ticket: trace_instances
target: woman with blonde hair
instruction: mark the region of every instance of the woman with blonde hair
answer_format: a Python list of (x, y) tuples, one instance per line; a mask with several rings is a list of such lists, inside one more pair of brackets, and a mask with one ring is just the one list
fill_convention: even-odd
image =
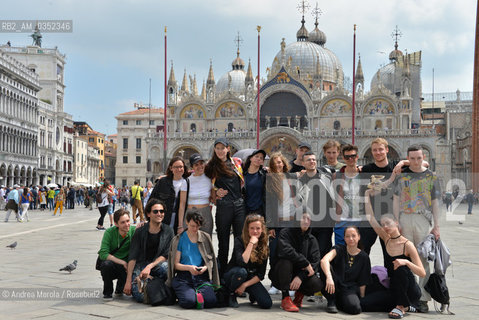
[(246, 216), (241, 237), (235, 238), (233, 254), (228, 266), (228, 270), (224, 275), (226, 286), (230, 290), (229, 307), (239, 307), (236, 297), (244, 292), (248, 292), (251, 303), (257, 302), (259, 307), (263, 309), (269, 309), (272, 305), (272, 300), (267, 291), (261, 283), (265, 275), (267, 262), (269, 253), (267, 229), (265, 223), (264, 218), (258, 214)]

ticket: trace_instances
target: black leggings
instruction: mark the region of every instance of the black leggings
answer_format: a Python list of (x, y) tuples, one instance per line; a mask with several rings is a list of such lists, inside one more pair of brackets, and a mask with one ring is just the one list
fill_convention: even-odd
[(338, 285), (335, 280), (335, 289), (336, 289), (334, 294), (329, 294), (324, 288), (322, 291), (323, 294), (329, 302), (334, 301), (338, 309), (346, 313), (351, 314), (360, 314), (362, 310), (361, 307), (359, 295), (359, 288), (357, 287), (344, 288)]
[(235, 238), (241, 236), (245, 218), (245, 208), (243, 199), (239, 199), (228, 203), (217, 203), (216, 217), (215, 217), (218, 241), (218, 257), (220, 272), (221, 276), (225, 272), (227, 265), (229, 253), (229, 248), (231, 228), (233, 227), (233, 233)]
[[(276, 263), (272, 272), (270, 272), (270, 278), (272, 282), (273, 286), (282, 291), (289, 290), (291, 282), (295, 276), (299, 274), (303, 270), (294, 268), (292, 262), (284, 259), (279, 259)], [(315, 274), (312, 276), (307, 278), (302, 281), (301, 285), (298, 290), (305, 295), (310, 296), (315, 293), (320, 291), (322, 287), (322, 283), (319, 277)]]
[(99, 207), (98, 208), (100, 213), (100, 217), (98, 221), (98, 225), (101, 226), (103, 226), (104, 220), (104, 218), (108, 210), (108, 204), (107, 206)]
[(404, 307), (417, 304), (421, 296), (421, 291), (410, 269), (406, 266), (402, 266), (395, 270), (394, 270), (390, 280), (390, 286), (389, 290), (377, 290), (368, 294), (363, 298), (361, 300), (361, 306), (363, 311), (368, 312), (388, 312), (397, 305), (401, 305)]

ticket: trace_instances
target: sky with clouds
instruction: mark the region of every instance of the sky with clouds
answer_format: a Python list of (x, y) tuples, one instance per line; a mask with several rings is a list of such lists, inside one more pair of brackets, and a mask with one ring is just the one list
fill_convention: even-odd
[[(298, 9), (299, 0), (240, 0), (236, 1), (216, 0), (179, 0), (175, 1), (157, 0), (45, 0), (19, 0), (3, 2), (1, 19), (44, 19), (73, 20), (73, 33), (44, 33), (42, 46), (46, 48), (58, 47), (67, 57), (65, 71), (65, 111), (73, 115), (74, 121), (86, 121), (96, 130), (109, 134), (115, 133), (117, 124), (114, 116), (122, 112), (131, 111), (135, 102), (149, 103), (149, 79), (152, 78), (152, 104), (159, 107), (163, 105), (164, 38), (164, 26), (168, 26), (168, 73), (172, 60), (177, 81), (181, 81), (185, 69), (191, 75), (196, 74), (199, 90), (208, 73), (210, 60), (212, 61), (216, 81), (231, 68), (231, 63), (236, 56), (235, 38), (238, 32), (243, 40), (239, 55), (246, 61), (251, 60), (255, 74), (257, 59), (257, 25), (261, 25), (261, 76), (265, 78), (265, 72), (279, 50), (282, 37), (288, 44), (296, 41), (296, 32), (300, 26), (301, 14)], [(317, 1), (322, 13), (319, 19), (319, 27), (327, 36), (326, 47), (334, 51), (342, 63), (345, 76), (352, 77), (353, 24), (357, 24), (357, 52), (360, 53), (367, 90), (374, 74), (380, 66), (388, 63), (389, 52), (395, 48), (391, 34), (397, 24), (402, 34), (398, 48), (404, 52), (422, 51), (422, 88), (424, 93), (432, 92), (432, 69), (434, 68), (434, 92), (472, 91), (474, 41), (477, 3), (472, 0), (360, 0), (345, 0)], [(0, 43), (12, 42), (12, 46), (30, 45), (32, 40), (27, 33), (0, 33)], [(306, 27), (310, 32), (314, 27), (314, 18), (311, 12), (317, 2), (309, 0), (310, 9), (305, 15)]]

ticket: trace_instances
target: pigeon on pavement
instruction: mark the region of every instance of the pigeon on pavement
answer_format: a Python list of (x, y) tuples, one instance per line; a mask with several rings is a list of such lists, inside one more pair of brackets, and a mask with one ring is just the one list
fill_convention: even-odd
[(12, 249), (12, 250), (16, 248), (17, 244), (17, 241), (15, 241), (15, 242), (11, 244), (6, 246), (7, 247)]
[(73, 263), (70, 264), (58, 270), (61, 271), (67, 271), (71, 274), (72, 271), (76, 269), (77, 265), (77, 260), (74, 260)]

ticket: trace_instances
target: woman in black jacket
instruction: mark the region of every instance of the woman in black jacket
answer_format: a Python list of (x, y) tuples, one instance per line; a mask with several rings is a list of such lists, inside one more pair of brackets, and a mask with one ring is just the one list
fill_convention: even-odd
[(267, 173), (263, 166), (264, 160), (266, 156), (266, 151), (259, 149), (261, 150), (255, 150), (251, 155), (247, 157), (243, 165), (243, 169), (245, 184), (243, 190), (247, 215), (252, 214), (258, 214), (264, 217), (265, 215), (265, 193), (266, 175)]
[(150, 199), (157, 199), (163, 201), (166, 206), (166, 213), (163, 222), (171, 227), (176, 234), (178, 224), (177, 215), (180, 202), (179, 198), (181, 185), (189, 175), (185, 162), (182, 157), (173, 157), (170, 161), (166, 172), (166, 176), (159, 179), (150, 195)]
[[(321, 281), (317, 275), (319, 268), (320, 257), (319, 248), (316, 238), (311, 233), (311, 218), (309, 214), (305, 213), (302, 217), (300, 224), (300, 228), (286, 228), (281, 230), (279, 234), (277, 252), (277, 259), (274, 265), (268, 273), (274, 287), (278, 288), (282, 293), (282, 297), (281, 308), (290, 312), (298, 312), (301, 306), (304, 295), (310, 296), (321, 290), (322, 286)], [(296, 291), (294, 301), (292, 301), (289, 295), (289, 290)]]
[(230, 292), (229, 307), (239, 307), (236, 296), (248, 291), (251, 303), (257, 302), (259, 307), (263, 309), (269, 309), (272, 305), (272, 301), (268, 292), (261, 283), (265, 275), (267, 262), (269, 253), (267, 232), (263, 216), (256, 214), (254, 215), (247, 215), (243, 229), (242, 236), (235, 238), (233, 254), (229, 264), (229, 269), (224, 275), (226, 286)]
[(215, 219), (218, 241), (218, 256), (220, 275), (221, 277), (224, 273), (228, 263), (230, 234), (231, 228), (233, 228), (234, 237), (239, 237), (241, 234), (245, 217), (245, 206), (242, 194), (242, 188), (244, 183), (242, 169), (240, 165), (236, 159), (231, 158), (229, 142), (224, 138), (220, 138), (215, 141), (213, 156), (206, 166), (205, 171), (206, 176), (211, 179), (214, 186), (217, 206)]

